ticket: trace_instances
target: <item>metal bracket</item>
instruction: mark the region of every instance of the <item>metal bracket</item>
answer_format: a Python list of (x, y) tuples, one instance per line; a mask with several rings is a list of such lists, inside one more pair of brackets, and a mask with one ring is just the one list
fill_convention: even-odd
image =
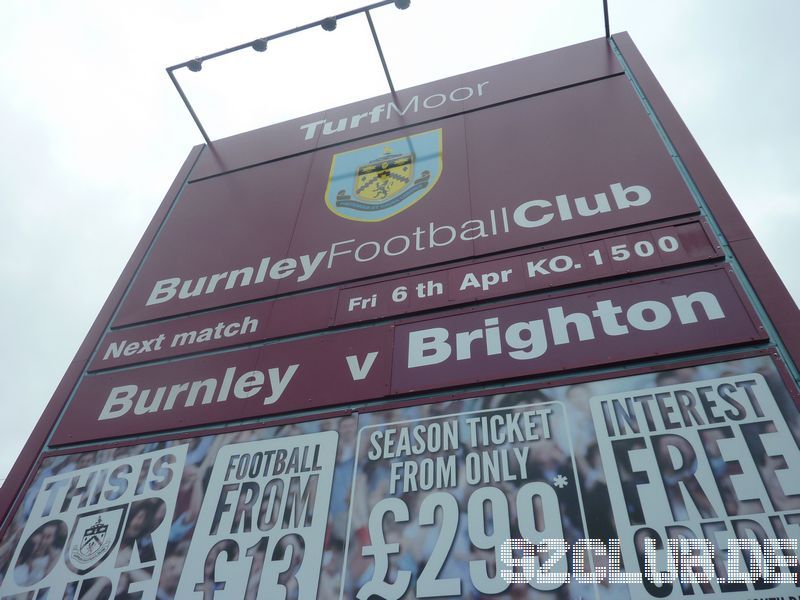
[[(327, 31), (333, 31), (336, 27), (339, 20), (363, 13), (366, 17), (390, 91), (394, 96), (396, 92), (370, 12), (372, 10), (391, 4), (402, 10), (410, 7), (410, 0), (383, 0), (368, 5), (303, 25), (281, 32), (257, 39), (173, 65), (166, 68), (167, 73), (206, 143), (212, 146), (212, 142), (174, 73), (178, 69), (186, 68), (193, 72), (199, 72), (206, 61), (246, 49), (250, 49), (260, 52), (265, 51), (270, 41), (298, 33), (316, 27), (321, 27)], [(610, 38), (610, 31), (608, 5), (608, 0), (603, 0), (603, 7), (606, 38)]]
[(395, 90), (370, 12), (372, 10), (391, 4), (402, 10), (408, 8), (411, 0), (384, 0), (368, 5), (264, 37), (260, 38), (167, 67), (166, 71), (206, 143), (213, 144), (174, 73), (177, 69), (186, 68), (193, 72), (201, 71), (203, 62), (246, 49), (250, 49), (260, 52), (265, 51), (270, 41), (298, 33), (316, 27), (321, 27), (327, 31), (333, 31), (336, 27), (338, 21), (348, 17), (364, 13), (367, 19), (378, 54), (391, 92), (395, 95)]

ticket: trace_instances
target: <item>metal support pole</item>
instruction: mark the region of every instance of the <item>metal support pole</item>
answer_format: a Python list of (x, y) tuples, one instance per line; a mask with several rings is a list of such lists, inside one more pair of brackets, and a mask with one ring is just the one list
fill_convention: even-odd
[(329, 31), (335, 30), (336, 22), (342, 19), (362, 13), (366, 14), (372, 35), (390, 88), (394, 95), (395, 91), (385, 60), (369, 11), (386, 5), (393, 4), (402, 10), (408, 7), (409, 2), (400, 0), (381, 0), (371, 4), (322, 19), (281, 32), (257, 39), (170, 66), (166, 70), (187, 109), (207, 144), (213, 144), (174, 74), (175, 70), (186, 68), (194, 72), (201, 71), (203, 62), (246, 49), (265, 50), (269, 41), (284, 37), (320, 26)]
[(170, 67), (166, 69), (168, 74), (195, 123), (207, 144), (211, 145), (211, 141), (184, 92), (183, 92), (182, 88), (173, 73), (174, 67)]
[[(269, 41), (280, 38), (320, 26), (329, 31), (335, 29), (337, 21), (361, 13), (365, 14), (381, 63), (385, 76), (392, 94), (397, 94), (395, 89), (370, 12), (371, 10), (391, 4), (401, 9), (408, 8), (409, 0), (381, 0), (371, 4), (303, 25), (281, 32), (260, 38), (168, 67), (166, 71), (206, 143), (211, 145), (212, 143), (200, 120), (174, 74), (175, 70), (186, 68), (194, 72), (201, 71), (203, 62), (235, 52), (250, 48), (261, 52), (265, 50)], [(605, 31), (606, 38), (611, 38), (608, 8), (608, 0), (603, 0)]]
[(371, 17), (369, 10), (366, 10), (365, 13), (373, 38), (390, 90), (394, 96), (396, 93), (385, 59), (374, 24)]

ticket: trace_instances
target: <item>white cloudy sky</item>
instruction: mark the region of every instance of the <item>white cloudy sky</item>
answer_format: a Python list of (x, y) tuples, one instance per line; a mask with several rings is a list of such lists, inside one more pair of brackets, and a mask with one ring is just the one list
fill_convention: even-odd
[[(0, 8), (0, 297), (0, 478), (4, 478), (190, 148), (202, 140), (163, 69), (168, 65), (362, 5), (358, 0), (248, 1), (4, 0)], [(609, 0), (612, 31), (629, 31), (750, 224), (795, 298), (800, 297), (800, 269), (795, 267), (797, 230), (800, 225), (800, 121), (797, 114), (800, 4), (795, 0)], [(251, 52), (211, 63), (201, 73), (180, 75), (212, 139), (387, 91), (363, 16), (344, 21), (333, 34), (318, 30), (273, 44), (264, 55)], [(602, 0), (414, 0), (406, 12), (386, 6), (373, 14), (398, 89), (603, 35)]]

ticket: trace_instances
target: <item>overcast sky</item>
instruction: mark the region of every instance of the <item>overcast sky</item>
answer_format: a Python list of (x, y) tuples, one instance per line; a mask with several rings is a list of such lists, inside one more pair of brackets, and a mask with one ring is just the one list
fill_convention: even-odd
[[(357, 0), (252, 1), (142, 0), (137, 2), (4, 0), (0, 9), (0, 223), (0, 300), (2, 328), (0, 338), (0, 478), (4, 478), (191, 147), (203, 141), (164, 71), (165, 66), (363, 5)], [(797, 116), (800, 3), (795, 0), (609, 0), (612, 31), (629, 31), (796, 299), (800, 297), (800, 270), (795, 265), (800, 212), (800, 121)], [(388, 91), (363, 16), (347, 19), (333, 34), (317, 30), (273, 43), (265, 54), (248, 52), (208, 64), (201, 73), (181, 72), (181, 79), (213, 139)], [(602, 0), (413, 0), (410, 9), (381, 8), (373, 14), (397, 89), (603, 36)]]

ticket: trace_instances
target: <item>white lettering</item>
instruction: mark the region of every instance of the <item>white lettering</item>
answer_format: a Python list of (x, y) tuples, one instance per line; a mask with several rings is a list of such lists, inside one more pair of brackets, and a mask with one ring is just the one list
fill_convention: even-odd
[[(610, 186), (616, 204), (619, 209), (624, 209), (633, 206), (641, 206), (648, 203), (651, 198), (651, 192), (644, 186), (635, 185), (625, 188), (619, 183), (615, 183)], [(632, 200), (628, 197), (631, 192), (635, 196)]]
[(147, 306), (164, 302), (170, 300), (175, 296), (177, 288), (181, 281), (181, 278), (171, 278), (163, 280), (158, 280), (146, 303)]
[[(426, 98), (423, 102), (423, 106), (426, 108), (437, 108), (442, 105), (447, 101), (447, 97), (444, 94), (438, 93), (430, 96)], [(429, 101), (434, 98), (438, 100), (435, 100), (436, 104), (429, 104)]]
[[(611, 194), (604, 192), (572, 198), (562, 194), (549, 199), (526, 200), (515, 206), (492, 209), (482, 218), (475, 218), (456, 224), (429, 222), (424, 225), (416, 225), (414, 230), (381, 239), (348, 239), (331, 242), (328, 248), (313, 253), (286, 257), (263, 257), (251, 265), (237, 266), (225, 271), (187, 279), (174, 277), (158, 280), (153, 287), (146, 302), (146, 306), (189, 299), (210, 294), (222, 294), (248, 286), (288, 279), (301, 283), (311, 281), (322, 269), (346, 268), (354, 263), (365, 263), (385, 258), (390, 259), (458, 244), (466, 250), (469, 243), (476, 239), (518, 233), (516, 227), (524, 229), (542, 228), (577, 219), (592, 219), (612, 211), (647, 205), (652, 199), (650, 191), (643, 185), (622, 186), (619, 182), (610, 186)], [(528, 278), (580, 267), (568, 255), (527, 262)], [(461, 288), (479, 287), (484, 290), (507, 281), (504, 273), (465, 276)], [(683, 303), (678, 313), (692, 319), (696, 305), (712, 311), (719, 309), (697, 299)], [(624, 325), (617, 325), (607, 307), (600, 306), (598, 310), (604, 315), (607, 330), (624, 332)], [(361, 121), (369, 114), (381, 114), (386, 105), (378, 105), (369, 113), (359, 113)], [(466, 88), (457, 88), (456, 98), (466, 97)], [(558, 235), (546, 233), (543, 240), (558, 239)], [(402, 112), (413, 110), (413, 98)], [(108, 351), (113, 354), (122, 350), (116, 348)], [(319, 123), (308, 125), (309, 132)]]
[(415, 95), (409, 102), (405, 109), (401, 111), (393, 102), (388, 103), (387, 115), (387, 119), (392, 117), (392, 110), (399, 113), (401, 116), (405, 116), (406, 112), (413, 106), (413, 112), (418, 112), (419, 108), (418, 109), (419, 97)]
[[(549, 350), (549, 339), (556, 346), (574, 345), (597, 339), (597, 333), (594, 326), (599, 324), (605, 336), (623, 336), (635, 331), (654, 331), (665, 328), (674, 321), (673, 316), (677, 315), (681, 325), (696, 324), (704, 312), (705, 321), (721, 320), (725, 315), (715, 295), (705, 290), (690, 294), (671, 297), (671, 303), (654, 300), (642, 300), (625, 307), (608, 300), (596, 301), (592, 311), (566, 313), (563, 306), (552, 306), (547, 309), (546, 318), (523, 320), (501, 325), (498, 317), (485, 318), (483, 328), (455, 331), (445, 325), (408, 332), (408, 368), (438, 365), (449, 360), (460, 361), (483, 358), (504, 353), (513, 360), (529, 360), (541, 357)], [(467, 272), (460, 287), (482, 287), (475, 274)], [(535, 306), (530, 309), (535, 315), (540, 309)], [(703, 311), (695, 310), (699, 305)]]
[(132, 406), (132, 399), (138, 390), (138, 386), (134, 385), (126, 385), (112, 388), (105, 403), (98, 420), (105, 420), (117, 418), (129, 412)]
[(301, 125), (301, 129), (305, 129), (306, 131), (304, 140), (310, 140), (314, 138), (316, 133), (316, 129), (320, 124), (326, 123), (324, 119), (305, 125)]
[(291, 364), (282, 377), (279, 368), (269, 368), (268, 375), (271, 388), (271, 394), (264, 399), (264, 404), (266, 405), (275, 403), (281, 396), (299, 367), (299, 364)]
[(346, 361), (353, 380), (358, 381), (364, 380), (370, 371), (375, 360), (378, 355), (378, 351), (374, 351), (367, 354), (364, 360), (363, 364), (359, 364), (358, 357), (355, 355), (350, 355), (346, 356)]
[(308, 280), (313, 274), (327, 253), (326, 251), (319, 251), (314, 257), (313, 261), (311, 260), (309, 255), (300, 255), (300, 261), (302, 273), (298, 278), (298, 282), (302, 282)]
[(543, 200), (532, 200), (522, 204), (515, 209), (512, 217), (514, 222), (521, 227), (529, 228), (536, 227), (549, 223), (555, 216), (551, 213), (547, 213), (538, 219), (532, 220), (527, 217), (527, 212), (531, 207), (548, 208), (553, 207), (550, 202)]
[(407, 363), (409, 368), (431, 365), (440, 363), (449, 358), (452, 350), (447, 341), (450, 332), (443, 328), (432, 328), (426, 330), (414, 331), (409, 334), (408, 357)]

